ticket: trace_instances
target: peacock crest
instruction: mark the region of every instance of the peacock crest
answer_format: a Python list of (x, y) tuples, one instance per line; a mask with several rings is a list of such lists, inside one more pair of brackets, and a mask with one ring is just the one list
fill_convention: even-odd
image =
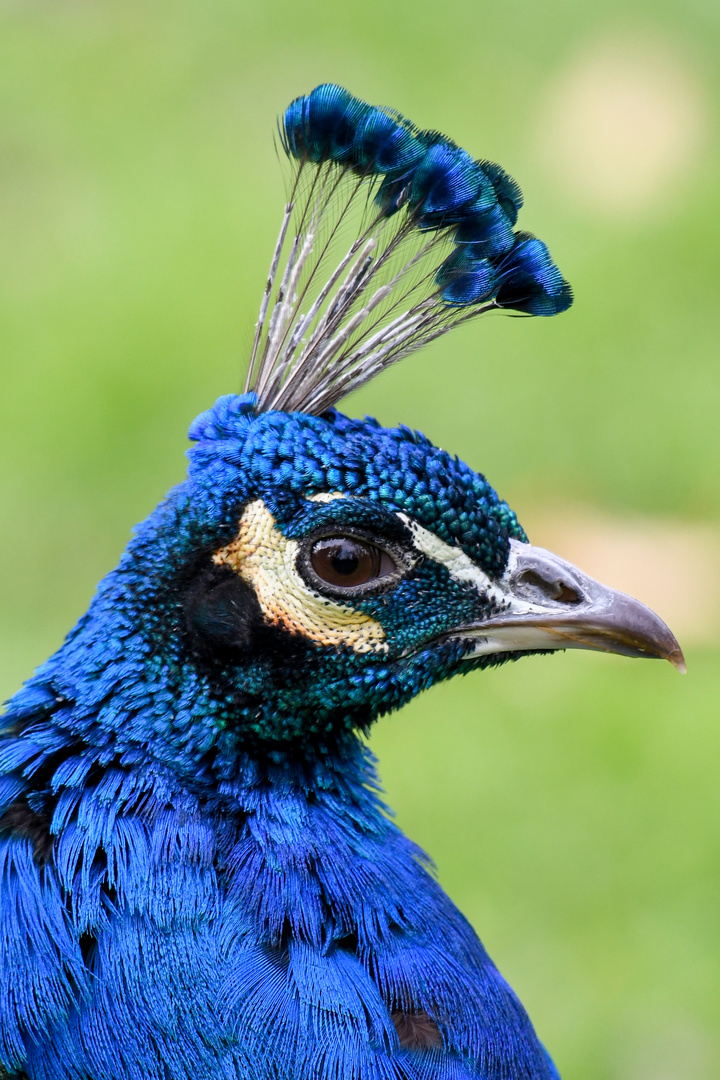
[(515, 228), (523, 197), (517, 184), (498, 164), (476, 159), (443, 134), (418, 129), (397, 111), (367, 104), (337, 85), (325, 84), (291, 102), (280, 122), (280, 143), (293, 165), (290, 194), (272, 259), (255, 332), (245, 390), (257, 393), (257, 410), (299, 411), (319, 415), (401, 358), (466, 321), (497, 309), (547, 317), (568, 309), (573, 295), (542, 241)]

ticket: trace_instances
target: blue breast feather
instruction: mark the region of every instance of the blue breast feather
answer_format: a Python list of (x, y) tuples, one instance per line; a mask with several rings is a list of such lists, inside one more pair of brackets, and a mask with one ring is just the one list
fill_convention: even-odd
[[(211, 804), (187, 791), (171, 790), (162, 776), (138, 776), (115, 766), (93, 783), (94, 753), (69, 756), (53, 774), (53, 786), (63, 790), (52, 826), (58, 833), (52, 865), (37, 866), (28, 839), (5, 839), (0, 843), (1, 979), (0, 1059), (10, 1069), (24, 1066), (32, 1080), (238, 1077), (481, 1078), (485, 1080), (537, 1080), (555, 1075), (519, 1002), (491, 962), (474, 932), (431, 877), (424, 857), (387, 818), (378, 799), (370, 755), (357, 743), (347, 760), (318, 768), (314, 777), (280, 767), (263, 773), (248, 761), (245, 777), (231, 796)], [(16, 798), (36, 770), (47, 769), (67, 740), (44, 714), (57, 707), (51, 689), (36, 687), (18, 700), (7, 721), (33, 718), (24, 738), (8, 741), (3, 752), (3, 802)], [(440, 1026), (446, 1044), (440, 1050), (402, 1051), (389, 1014), (395, 1010), (426, 1011)]]

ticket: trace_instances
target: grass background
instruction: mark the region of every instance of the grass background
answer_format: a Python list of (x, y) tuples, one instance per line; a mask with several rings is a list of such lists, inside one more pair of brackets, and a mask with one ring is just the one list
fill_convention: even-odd
[[(720, 6), (707, 0), (628, 0), (613, 2), (447, 0), (440, 6), (366, 0), (360, 5), (248, 0), (52, 0), (1, 0), (0, 13), (0, 691), (5, 698), (59, 642), (121, 551), (130, 529), (183, 474), (187, 423), (220, 393), (238, 390), (285, 189), (271, 136), (274, 118), (291, 98), (322, 81), (339, 81), (370, 100), (395, 105), (423, 126), (443, 128), (472, 152), (501, 161), (522, 183), (528, 201), (520, 222), (546, 239), (576, 290), (576, 307), (557, 321), (492, 319), (438, 342), (348, 402), (348, 411), (413, 425), (484, 471), (520, 514), (576, 504), (702, 524), (718, 522), (720, 491), (717, 125)], [(442, 883), (473, 921), (494, 958), (520, 994), (567, 1080), (710, 1080), (720, 1073), (720, 828), (717, 642), (707, 641), (688, 649), (689, 677), (680, 680), (670, 667), (581, 654), (532, 659), (437, 688), (380, 725), (372, 742), (401, 825), (436, 859)], [(568, 184), (544, 142), (544, 113), (582, 57), (627, 44), (687, 73), (701, 118), (702, 135), (656, 195), (633, 187), (613, 208)]]

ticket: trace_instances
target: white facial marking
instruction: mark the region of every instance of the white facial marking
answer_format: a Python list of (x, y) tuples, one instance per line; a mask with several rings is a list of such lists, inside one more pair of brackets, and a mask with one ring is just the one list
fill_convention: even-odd
[(397, 515), (411, 531), (415, 547), (428, 558), (444, 566), (456, 581), (473, 585), (481, 595), (485, 596), (503, 608), (507, 608), (511, 598), (501, 585), (504, 578), (497, 582), (493, 581), (464, 551), (443, 541), (433, 533), (421, 526), (402, 512)]
[(328, 503), (338, 499), (343, 499), (348, 497), (340, 492), (322, 492), (307, 497), (308, 501), (320, 503)]
[[(518, 554), (523, 546), (519, 541), (511, 540), (508, 564), (501, 578), (493, 580), (461, 549), (448, 544), (404, 514), (397, 514), (411, 531), (414, 545), (428, 558), (444, 566), (455, 581), (474, 586), (482, 597), (493, 601), (499, 610), (491, 619), (500, 615), (507, 617), (548, 613), (548, 607), (530, 601), (514, 594), (511, 583), (518, 564)], [(523, 651), (541, 649), (556, 649), (566, 647), (561, 633), (547, 627), (516, 624), (484, 628), (480, 625), (461, 634), (473, 642), (468, 646), (467, 658), (509, 651)]]
[(382, 625), (364, 613), (315, 593), (305, 582), (296, 569), (298, 542), (285, 537), (277, 527), (274, 518), (262, 500), (258, 499), (247, 505), (240, 520), (236, 539), (215, 553), (213, 560), (216, 564), (229, 566), (253, 587), (266, 620), (324, 645), (348, 646), (358, 653), (386, 652), (388, 648)]
[(484, 634), (479, 630), (468, 636), (473, 638), (473, 645), (464, 656), (468, 659), (479, 656), (513, 651), (518, 652), (541, 650), (555, 650), (571, 647), (566, 635), (555, 631), (550, 627), (543, 627), (527, 625), (517, 625), (503, 628), (490, 629)]

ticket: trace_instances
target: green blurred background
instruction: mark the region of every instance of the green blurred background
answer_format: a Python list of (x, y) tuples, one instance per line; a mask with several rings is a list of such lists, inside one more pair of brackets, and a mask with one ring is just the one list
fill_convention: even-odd
[(710, 0), (627, 0), (613, 2), (446, 0), (438, 6), (368, 0), (359, 5), (247, 0), (3, 0), (0, 4), (0, 455), (0, 691), (5, 698), (61, 640), (123, 548), (130, 529), (183, 474), (187, 423), (221, 393), (238, 390), (285, 190), (272, 139), (275, 117), (291, 98), (322, 81), (340, 81), (361, 97), (398, 108), (422, 126), (442, 128), (475, 154), (498, 160), (521, 181), (527, 199), (520, 223), (545, 238), (576, 291), (576, 307), (556, 320), (491, 319), (441, 340), (348, 402), (347, 411), (416, 426), (487, 474), (537, 539), (574, 554), (587, 544), (617, 568), (616, 585), (633, 579), (623, 555), (626, 524), (637, 569), (650, 568), (647, 601), (667, 593), (687, 642), (689, 676), (681, 680), (670, 667), (579, 653), (537, 658), (437, 688), (379, 726), (372, 740), (399, 823), (435, 858), (443, 885), (470, 917), (499, 966), (518, 991), (567, 1080), (715, 1080), (720, 1073), (720, 835), (717, 536), (720, 494), (717, 123), (720, 5)]

